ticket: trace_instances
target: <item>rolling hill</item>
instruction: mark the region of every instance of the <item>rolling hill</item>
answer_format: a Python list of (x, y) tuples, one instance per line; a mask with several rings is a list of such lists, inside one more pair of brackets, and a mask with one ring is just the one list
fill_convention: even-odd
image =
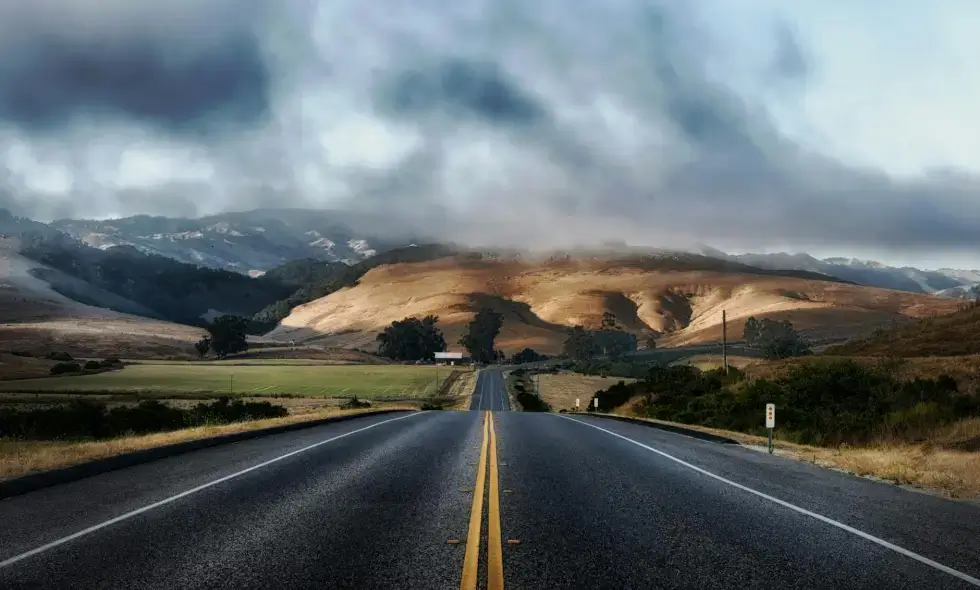
[[(19, 253), (20, 244), (14, 239), (0, 239), (0, 351), (42, 354), (53, 351), (64, 351), (74, 355), (106, 356), (137, 358), (152, 356), (185, 355), (193, 353), (193, 344), (201, 335), (200, 329), (132, 314), (139, 313), (151, 315), (150, 311), (139, 304), (97, 287), (50, 267), (28, 259)], [(87, 305), (69, 298), (52, 288), (51, 281), (69, 286), (94, 305)], [(129, 310), (134, 313), (113, 312), (109, 307)]]
[(476, 310), (486, 305), (504, 313), (505, 323), (497, 343), (508, 353), (527, 346), (546, 353), (559, 352), (566, 328), (573, 325), (597, 326), (604, 311), (612, 311), (624, 329), (639, 334), (658, 333), (662, 347), (720, 341), (722, 309), (728, 312), (730, 340), (740, 339), (744, 321), (750, 316), (788, 319), (817, 341), (830, 342), (871, 333), (875, 329), (957, 310), (957, 302), (924, 295), (855, 285), (811, 272), (759, 269), (736, 262), (691, 254), (676, 254), (647, 256), (556, 256), (538, 260), (466, 254), (429, 261), (383, 265), (369, 270), (354, 284), (295, 308), (267, 338), (315, 342), (328, 345), (374, 349), (376, 333), (391, 322), (409, 316), (436, 314), (452, 348)]
[(824, 354), (855, 356), (884, 357), (919, 357), (975, 355), (980, 354), (980, 308), (973, 304), (947, 316), (927, 318), (895, 328), (878, 330), (867, 337), (829, 348)]

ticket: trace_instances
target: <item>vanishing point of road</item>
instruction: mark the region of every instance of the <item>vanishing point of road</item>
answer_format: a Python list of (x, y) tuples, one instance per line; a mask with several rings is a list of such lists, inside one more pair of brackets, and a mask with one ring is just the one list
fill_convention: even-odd
[(377, 415), (214, 447), (0, 500), (0, 588), (229, 588), (527, 589), (772, 588), (974, 588), (980, 585), (980, 507), (851, 476), (734, 445), (705, 441), (637, 424), (581, 415), (510, 412), (501, 372), (487, 369), (479, 377), (471, 412), (436, 411)]

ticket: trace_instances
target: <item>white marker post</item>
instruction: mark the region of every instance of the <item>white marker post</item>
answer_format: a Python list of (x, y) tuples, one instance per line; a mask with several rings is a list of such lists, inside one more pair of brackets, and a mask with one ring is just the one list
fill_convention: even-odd
[(578, 410), (580, 407), (580, 398), (576, 398), (575, 403), (576, 410)]
[(766, 427), (768, 431), (768, 451), (771, 455), (773, 452), (773, 444), (772, 440), (775, 421), (775, 405), (771, 403), (766, 405)]
[(596, 413), (598, 410), (599, 404), (599, 400), (597, 396), (595, 399), (594, 397), (594, 406)]

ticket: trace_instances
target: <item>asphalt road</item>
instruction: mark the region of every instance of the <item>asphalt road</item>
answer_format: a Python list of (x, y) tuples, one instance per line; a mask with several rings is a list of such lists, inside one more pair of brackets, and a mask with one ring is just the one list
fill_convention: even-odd
[[(193, 452), (0, 501), (0, 588), (459, 588), (464, 573), (481, 587), (538, 588), (912, 588), (976, 588), (963, 576), (980, 578), (980, 507), (873, 482), (731, 445), (703, 441), (643, 426), (586, 416), (501, 412), (426, 412), (375, 416)], [(499, 376), (482, 378), (484, 403), (501, 400)]]
[(502, 371), (498, 370), (488, 369), (480, 371), (478, 375), (474, 393), (471, 401), (470, 410), (509, 411), (511, 408)]

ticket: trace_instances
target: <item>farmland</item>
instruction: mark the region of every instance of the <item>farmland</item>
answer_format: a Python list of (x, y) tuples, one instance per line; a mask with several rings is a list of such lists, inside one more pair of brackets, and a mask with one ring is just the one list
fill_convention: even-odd
[(346, 398), (356, 396), (377, 401), (430, 397), (435, 395), (437, 374), (440, 382), (450, 375), (449, 368), (428, 366), (382, 365), (310, 365), (298, 363), (288, 365), (277, 362), (238, 365), (207, 363), (150, 363), (131, 364), (120, 370), (90, 375), (13, 380), (0, 383), (0, 393), (18, 393), (138, 395), (144, 397), (179, 398), (230, 395), (254, 397), (282, 396)]

